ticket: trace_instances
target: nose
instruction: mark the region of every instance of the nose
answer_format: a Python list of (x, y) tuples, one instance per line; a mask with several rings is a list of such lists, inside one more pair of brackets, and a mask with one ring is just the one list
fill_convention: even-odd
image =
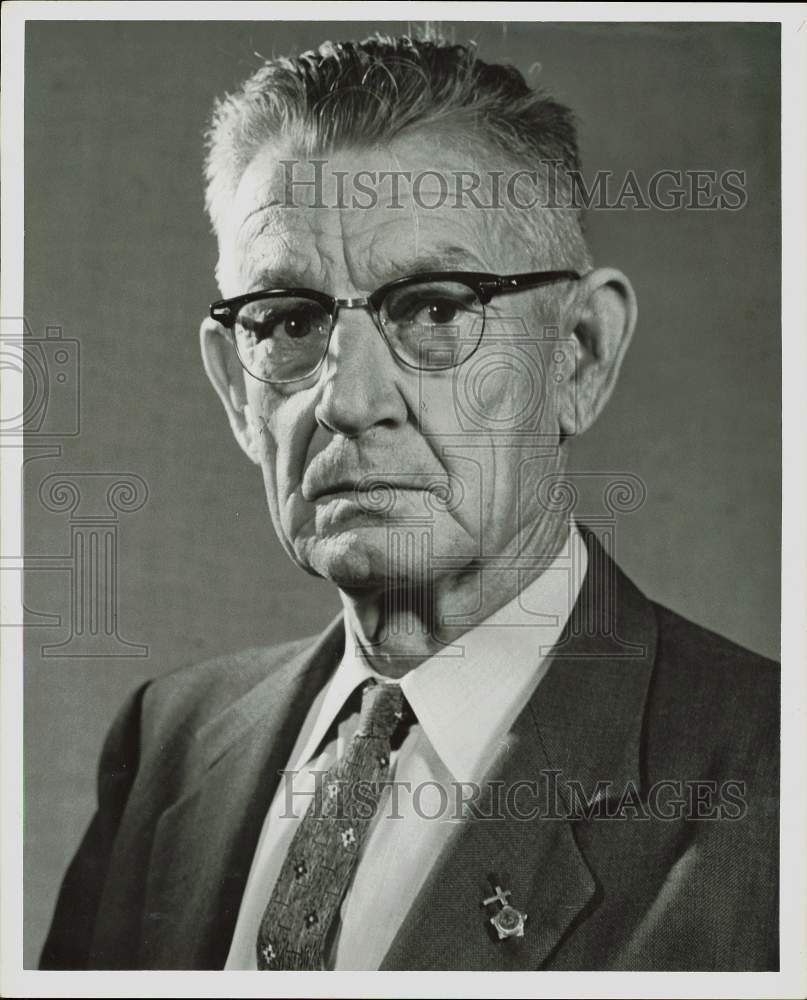
[(321, 377), (321, 394), (315, 409), (315, 416), (319, 424), (332, 433), (354, 438), (373, 428), (397, 426), (406, 421), (407, 407), (397, 384), (398, 366), (366, 307), (342, 307), (338, 311)]

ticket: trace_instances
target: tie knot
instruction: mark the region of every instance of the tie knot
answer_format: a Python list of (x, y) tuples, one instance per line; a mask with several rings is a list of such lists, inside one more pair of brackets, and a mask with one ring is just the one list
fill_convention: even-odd
[(371, 682), (364, 687), (357, 735), (389, 739), (402, 717), (403, 693), (400, 685), (392, 683), (379, 683)]

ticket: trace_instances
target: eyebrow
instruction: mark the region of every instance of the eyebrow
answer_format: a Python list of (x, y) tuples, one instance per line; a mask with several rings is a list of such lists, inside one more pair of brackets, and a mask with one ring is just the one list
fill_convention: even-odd
[[(435, 271), (446, 271), (467, 269), (486, 272), (487, 269), (474, 254), (459, 246), (450, 245), (437, 248), (429, 253), (410, 258), (392, 259), (384, 262), (383, 273), (387, 276), (379, 280), (379, 285), (383, 285), (402, 277)], [(261, 270), (256, 277), (255, 289), (311, 288), (309, 281), (302, 272), (290, 267)], [(373, 273), (382, 273), (382, 268), (372, 267)], [(325, 290), (330, 294), (335, 294), (331, 291)]]
[(262, 270), (257, 274), (253, 283), (256, 290), (265, 289), (300, 287), (310, 287), (308, 280), (304, 277), (303, 273), (292, 268), (280, 268), (268, 270)]
[(468, 269), (485, 271), (486, 269), (475, 255), (464, 248), (453, 245), (449, 245), (438, 248), (427, 254), (408, 259), (398, 259), (390, 261), (387, 269), (391, 273), (387, 281), (393, 280), (398, 277), (433, 271), (460, 269)]

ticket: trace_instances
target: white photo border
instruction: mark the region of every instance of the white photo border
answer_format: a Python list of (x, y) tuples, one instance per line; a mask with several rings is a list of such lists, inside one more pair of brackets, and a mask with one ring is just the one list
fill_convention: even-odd
[[(275, 973), (223, 972), (212, 977), (209, 972), (41, 972), (22, 969), (22, 842), (23, 820), (22, 755), (22, 629), (0, 628), (2, 767), (0, 882), (1, 891), (0, 992), (3, 996), (102, 997), (268, 997), (416, 997), (455, 996), (572, 997), (790, 997), (807, 996), (807, 801), (805, 785), (807, 698), (807, 549), (805, 472), (807, 413), (807, 189), (807, 4), (755, 3), (492, 3), (459, 6), (452, 3), (310, 3), (42, 2), (11, 0), (2, 7), (2, 270), (0, 278), (0, 316), (23, 316), (23, 156), (24, 31), (27, 20), (257, 21), (290, 20), (458, 20), (474, 21), (619, 22), (779, 22), (782, 34), (782, 263), (783, 396), (782, 625), (781, 964), (777, 973), (559, 972), (510, 973), (504, 981), (493, 973), (345, 973)], [(0, 448), (2, 503), (0, 544), (4, 553), (22, 551), (21, 449)], [(21, 574), (2, 573), (2, 619), (22, 620)], [(4, 412), (22, 411), (22, 376), (3, 375)]]

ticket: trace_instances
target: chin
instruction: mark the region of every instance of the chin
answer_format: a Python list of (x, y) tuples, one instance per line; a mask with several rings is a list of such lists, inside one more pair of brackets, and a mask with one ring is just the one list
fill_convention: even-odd
[(328, 580), (343, 589), (377, 589), (417, 579), (429, 579), (429, 567), (426, 563), (413, 565), (403, 557), (396, 558), (391, 548), (387, 529), (380, 526), (364, 526), (345, 529), (328, 535), (298, 541), (294, 547), (297, 563), (309, 572)]

